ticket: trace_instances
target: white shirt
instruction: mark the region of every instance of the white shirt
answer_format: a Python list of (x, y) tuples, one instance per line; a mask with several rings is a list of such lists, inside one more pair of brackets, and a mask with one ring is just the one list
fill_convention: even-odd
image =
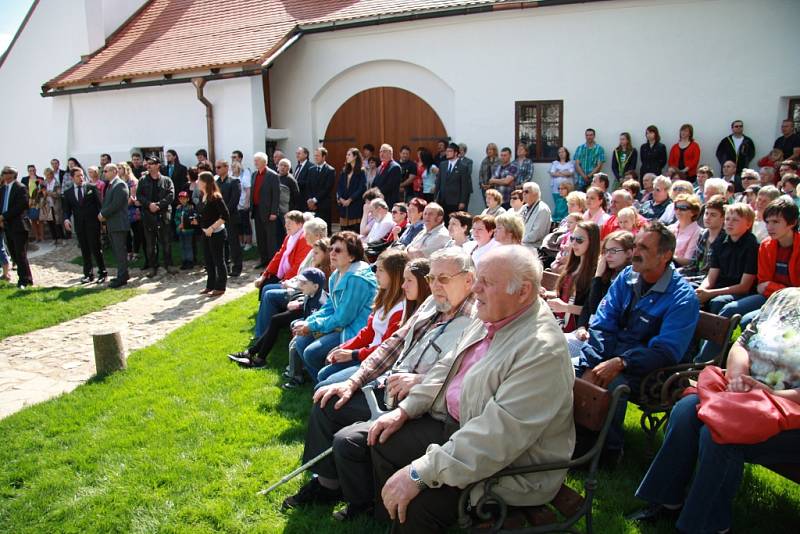
[(477, 246), (472, 250), (471, 255), (472, 260), (476, 267), (477, 267), (479, 263), (482, 256), (487, 252), (501, 245), (493, 237), (490, 241), (483, 245)]
[(743, 135), (739, 137), (738, 137), (734, 135), (732, 137), (735, 147), (736, 152), (738, 153), (740, 147), (743, 141), (744, 137)]
[(377, 220), (374, 222), (365, 240), (365, 243), (372, 243), (383, 240), (388, 234), (394, 226), (394, 221), (393, 221), (390, 213), (387, 213), (385, 217), (379, 221)]

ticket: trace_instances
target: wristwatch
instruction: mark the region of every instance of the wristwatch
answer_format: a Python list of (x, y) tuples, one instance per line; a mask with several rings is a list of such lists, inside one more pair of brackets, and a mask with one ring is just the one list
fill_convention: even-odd
[(409, 474), (410, 478), (416, 485), (419, 490), (423, 490), (427, 488), (427, 485), (420, 477), (412, 463), (409, 466)]

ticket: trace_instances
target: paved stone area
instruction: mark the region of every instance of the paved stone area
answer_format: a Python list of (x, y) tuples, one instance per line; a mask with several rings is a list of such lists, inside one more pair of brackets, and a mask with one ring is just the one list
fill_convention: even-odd
[[(253, 282), (257, 275), (252, 262), (245, 262), (243, 276), (229, 279), (226, 294), (214, 300), (198, 293), (205, 287), (205, 273), (200, 269), (169, 276), (161, 269), (157, 277), (149, 280), (134, 269), (129, 284), (142, 290), (142, 294), (102, 310), (44, 329), (0, 340), (0, 419), (25, 407), (73, 390), (94, 375), (95, 369), (91, 332), (98, 330), (121, 329), (128, 353), (156, 342), (177, 328), (217, 306), (254, 290)], [(36, 286), (65, 287), (77, 285), (82, 274), (82, 268), (69, 262), (79, 254), (74, 242), (57, 248), (45, 244), (46, 249), (30, 260)], [(115, 273), (112, 267), (110, 277)]]

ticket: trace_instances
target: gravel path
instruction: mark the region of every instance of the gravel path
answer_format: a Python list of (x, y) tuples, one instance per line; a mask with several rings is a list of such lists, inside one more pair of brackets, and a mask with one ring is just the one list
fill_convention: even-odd
[[(100, 329), (107, 330), (112, 327), (123, 331), (127, 353), (150, 345), (164, 337), (174, 330), (219, 305), (237, 298), (254, 289), (252, 282), (256, 276), (252, 262), (245, 262), (243, 276), (229, 279), (227, 291), (222, 297), (211, 299), (197, 293), (205, 287), (205, 273), (200, 269), (169, 276), (161, 269), (155, 278), (149, 279), (141, 275), (138, 269), (133, 270), (129, 286), (140, 288), (144, 293), (99, 311), (47, 328), (0, 340), (0, 419), (25, 407), (73, 390), (94, 375), (95, 369), (91, 332)], [(80, 253), (74, 241), (64, 246), (41, 245), (31, 263), (35, 285), (42, 287), (68, 287), (78, 285), (83, 272), (81, 267), (69, 262)], [(111, 268), (108, 275), (113, 276), (116, 269)]]

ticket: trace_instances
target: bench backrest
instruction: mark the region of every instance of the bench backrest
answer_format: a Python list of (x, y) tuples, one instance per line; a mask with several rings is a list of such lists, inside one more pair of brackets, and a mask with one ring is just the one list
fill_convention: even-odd
[(694, 334), (694, 341), (698, 342), (702, 340), (710, 341), (721, 347), (721, 353), (714, 356), (714, 362), (720, 365), (724, 364), (722, 356), (725, 352), (728, 344), (733, 333), (741, 319), (741, 315), (736, 314), (729, 318), (710, 313), (701, 310)]
[(551, 291), (555, 291), (557, 281), (560, 276), (556, 273), (548, 271), (544, 271), (542, 277), (541, 286), (546, 290)]
[(573, 394), (573, 407), (575, 424), (591, 431), (598, 432), (601, 430), (607, 415), (611, 398), (610, 391), (590, 383), (580, 378), (576, 378), (574, 383)]

